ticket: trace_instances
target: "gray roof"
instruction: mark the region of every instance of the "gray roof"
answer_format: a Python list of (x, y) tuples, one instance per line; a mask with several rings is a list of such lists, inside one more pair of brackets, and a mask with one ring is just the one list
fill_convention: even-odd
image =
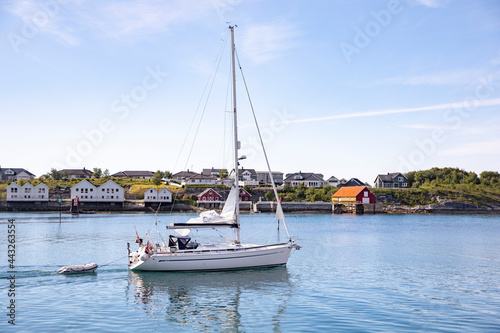
[(203, 175), (210, 175), (212, 173), (216, 173), (218, 174), (223, 169), (219, 169), (212, 168), (208, 169), (203, 169), (202, 172)]
[(71, 175), (78, 176), (92, 176), (93, 174), (94, 173), (90, 170), (83, 168), (85, 169), (63, 169), (58, 172), (65, 173), (69, 176)]
[(257, 175), (256, 171), (254, 170), (256, 169), (243, 169), (243, 168), (239, 170), (239, 174), (241, 175), (242, 173), (247, 171), (252, 175)]
[(379, 174), (378, 177), (379, 178), (384, 182), (393, 182), (395, 178), (399, 175), (400, 175), (406, 178), (405, 176), (398, 172), (396, 173), (391, 173), (383, 174)]
[(207, 179), (216, 180), (217, 178), (215, 176), (209, 175), (196, 174), (190, 177), (186, 177), (185, 179), (187, 180), (202, 179)]
[(4, 174), (4, 172), (8, 170), (12, 170), (14, 173), (14, 175), (16, 175), (22, 172), (24, 172), (31, 176), (35, 176), (35, 175), (25, 169), (21, 168), (0, 168), (0, 173), (3, 174)]
[(358, 179), (356, 178), (352, 178), (343, 185), (348, 187), (351, 186), (366, 186), (366, 183), (364, 183)]
[(129, 170), (125, 171), (121, 171), (112, 175), (112, 177), (151, 177), (155, 174), (151, 171), (138, 171)]
[[(307, 173), (297, 172), (299, 173), (291, 173), (286, 175), (285, 182), (290, 181), (298, 181), (296, 180), (305, 181), (320, 181), (324, 182), (323, 176), (322, 174), (310, 173), (305, 172)], [(302, 177), (296, 179), (296, 175), (297, 176)]]
[(195, 175), (198, 175), (198, 173), (192, 171), (186, 170), (188, 171), (181, 171), (174, 174), (172, 176), (173, 179), (179, 178), (184, 179), (189, 178)]

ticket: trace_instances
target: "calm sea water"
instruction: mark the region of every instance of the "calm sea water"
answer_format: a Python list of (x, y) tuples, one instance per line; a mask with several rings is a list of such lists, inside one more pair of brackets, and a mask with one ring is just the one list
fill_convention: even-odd
[[(180, 332), (220, 331), (241, 332), (494, 332), (500, 331), (500, 215), (381, 215), (369, 216), (297, 214), (287, 216), (289, 229), (303, 248), (293, 253), (286, 267), (269, 269), (225, 272), (191, 273), (131, 272), (127, 270), (126, 242), (135, 250), (135, 226), (141, 235), (154, 228), (154, 214), (100, 214), (75, 217), (63, 215), (61, 225), (58, 214), (0, 213), (1, 275), (1, 302), (0, 331), (42, 332), (57, 331), (135, 332), (139, 331)], [(274, 241), (284, 233), (283, 227), (279, 236), (269, 214), (242, 215), (243, 238), (253, 242)], [(16, 220), (16, 264), (15, 297), (8, 297), (7, 221), (10, 217)], [(101, 265), (95, 274), (67, 276), (54, 274), (60, 266), (93, 262)], [(175, 221), (183, 221), (192, 216), (188, 214), (159, 214), (158, 229), (166, 236), (165, 225)], [(16, 310), (15, 327), (8, 323), (8, 301), (15, 299)], [(218, 234), (204, 235), (193, 233), (197, 241), (222, 240)]]

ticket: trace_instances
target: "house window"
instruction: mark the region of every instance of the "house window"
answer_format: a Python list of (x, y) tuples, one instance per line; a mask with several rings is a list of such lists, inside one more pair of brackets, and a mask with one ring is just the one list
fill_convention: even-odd
[(398, 177), (398, 181), (401, 182), (405, 181), (404, 180), (403, 177)]
[(402, 183), (402, 186), (400, 186), (406, 188), (407, 187), (407, 183)]

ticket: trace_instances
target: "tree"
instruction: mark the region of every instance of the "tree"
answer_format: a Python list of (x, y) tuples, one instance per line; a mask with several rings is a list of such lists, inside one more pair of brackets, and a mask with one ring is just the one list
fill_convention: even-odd
[(49, 177), (54, 179), (55, 180), (59, 180), (63, 179), (66, 174), (62, 172), (58, 171), (54, 168), (53, 167), (48, 175)]
[(251, 186), (247, 185), (246, 185), (242, 187), (244, 188), (243, 189), (249, 193), (249, 194), (253, 194), (254, 192)]
[(164, 171), (163, 174), (163, 178), (167, 179), (171, 179), (172, 177), (172, 173), (169, 171)]
[(272, 191), (268, 191), (267, 193), (266, 191), (265, 197), (267, 201), (274, 201), (275, 197), (274, 192)]
[(96, 178), (101, 178), (103, 174), (102, 170), (99, 168), (93, 168), (93, 177)]
[(159, 171), (155, 172), (152, 178), (152, 181), (154, 185), (159, 186), (162, 182), (163, 176), (162, 172), (158, 170)]
[(103, 177), (107, 178), (110, 177), (110, 173), (108, 169), (104, 169), (106, 170), (103, 172)]
[(480, 175), (480, 180), (481, 184), (488, 185), (492, 185), (496, 184), (500, 182), (500, 175), (498, 172), (494, 171), (482, 171)]
[(228, 173), (227, 169), (221, 169), (219, 172), (219, 178), (222, 179), (226, 179), (228, 177)]

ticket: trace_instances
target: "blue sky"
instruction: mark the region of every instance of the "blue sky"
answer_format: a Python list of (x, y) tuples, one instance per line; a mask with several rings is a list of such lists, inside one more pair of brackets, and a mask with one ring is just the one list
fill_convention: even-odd
[[(500, 170), (500, 2), (492, 0), (463, 1), (443, 0), (335, 1), (247, 1), (243, 0), (151, 1), (21, 0), (3, 2), (0, 6), (0, 68), (1, 114), (0, 167), (24, 167), (39, 176), (54, 168), (103, 168), (113, 173), (123, 170), (171, 170), (230, 167), (229, 144), (224, 143), (230, 134), (227, 93), (229, 50), (225, 47), (217, 74), (211, 81), (218, 54), (228, 38), (226, 21), (235, 24), (236, 47), (264, 137), (272, 168), (286, 173), (299, 171), (323, 173), (325, 177), (356, 178), (372, 183), (377, 174), (450, 166), (472, 171)], [(245, 94), (243, 90), (238, 93), (241, 151), (248, 158), (241, 164), (246, 168), (265, 169), (265, 163), (256, 146), (256, 135)], [(206, 105), (202, 95), (207, 84), (213, 90)], [(202, 112), (203, 117), (194, 146), (192, 142)]]

